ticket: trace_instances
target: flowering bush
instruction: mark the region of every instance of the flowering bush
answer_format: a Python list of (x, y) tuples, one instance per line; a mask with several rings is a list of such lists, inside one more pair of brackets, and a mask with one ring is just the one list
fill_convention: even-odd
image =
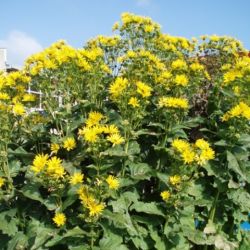
[[(111, 37), (100, 36), (91, 40), (81, 49), (74, 49), (63, 41), (56, 42), (43, 51), (28, 58), (23, 69), (19, 71), (0, 75), (0, 163), (0, 235), (1, 249), (68, 249), (72, 250), (95, 249), (108, 250), (115, 248), (122, 250), (129, 249), (247, 249), (250, 245), (249, 235), (241, 229), (240, 223), (247, 220), (250, 209), (250, 165), (249, 161), (250, 149), (249, 123), (250, 117), (250, 59), (239, 41), (229, 37), (207, 36), (190, 40), (161, 33), (160, 26), (148, 18), (125, 13), (121, 16), (121, 22), (114, 25), (113, 30), (119, 34)], [(41, 92), (41, 97), (25, 92), (28, 87)], [(30, 111), (41, 101), (43, 111)]]

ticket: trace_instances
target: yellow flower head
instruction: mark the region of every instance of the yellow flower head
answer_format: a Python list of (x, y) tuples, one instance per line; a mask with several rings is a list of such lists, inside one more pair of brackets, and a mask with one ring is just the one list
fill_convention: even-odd
[(55, 143), (52, 143), (50, 147), (51, 151), (53, 154), (57, 154), (60, 148), (59, 144)]
[(95, 201), (91, 202), (89, 202), (87, 206), (88, 210), (89, 208), (89, 213), (90, 217), (97, 216), (99, 216), (102, 212), (104, 210), (105, 206), (103, 203), (98, 203)]
[(174, 139), (172, 143), (172, 147), (176, 150), (182, 153), (183, 152), (187, 150), (190, 150), (190, 145), (187, 141), (180, 139)]
[(36, 100), (36, 96), (32, 94), (24, 94), (22, 101), (25, 102), (34, 102)]
[(53, 178), (57, 179), (61, 178), (65, 175), (65, 171), (62, 165), (61, 166), (62, 161), (61, 159), (56, 157), (57, 156), (53, 156), (49, 161), (48, 159), (47, 166), (47, 174)]
[(141, 106), (139, 104), (139, 100), (135, 97), (131, 97), (129, 100), (128, 104), (132, 106), (134, 108)]
[(198, 62), (194, 62), (196, 63), (192, 63), (190, 66), (190, 69), (193, 71), (200, 71), (204, 70), (204, 66), (198, 63)]
[(181, 183), (181, 177), (178, 175), (173, 175), (175, 176), (170, 176), (169, 181), (173, 186), (175, 186)]
[(184, 74), (178, 74), (180, 75), (176, 75), (175, 80), (174, 78), (174, 83), (175, 81), (176, 85), (179, 85), (185, 87), (183, 86), (187, 86), (188, 83), (188, 79), (186, 75)]
[(102, 118), (103, 120), (104, 116), (104, 115), (98, 112), (94, 111), (93, 111), (89, 113), (88, 118), (86, 121), (86, 125), (87, 127), (91, 127), (95, 125), (98, 125)]
[(4, 93), (0, 92), (0, 100), (9, 100), (10, 98), (10, 96), (6, 93)]
[(184, 109), (188, 109), (188, 103), (187, 99), (183, 98), (166, 97), (161, 97), (159, 100), (159, 105), (160, 107), (175, 108)]
[(208, 142), (203, 139), (198, 139), (197, 141), (196, 139), (195, 146), (198, 148), (204, 150), (209, 148), (210, 146)]
[(65, 140), (64, 141), (63, 148), (64, 148), (68, 151), (69, 151), (75, 148), (76, 146), (76, 142), (74, 138), (72, 137), (70, 137)]
[(185, 164), (192, 164), (190, 163), (194, 162), (195, 158), (195, 153), (194, 151), (190, 149), (191, 150), (184, 150), (182, 153), (182, 157)]
[(160, 192), (162, 193), (160, 194), (163, 200), (167, 201), (170, 197), (171, 195), (169, 191), (162, 191), (164, 192)]
[(74, 173), (73, 176), (70, 177), (70, 184), (75, 185), (79, 183), (82, 183), (83, 181), (84, 175), (78, 172), (76, 173)]
[(31, 168), (35, 173), (38, 173), (42, 171), (45, 167), (47, 163), (49, 157), (46, 153), (45, 155), (43, 154), (40, 154), (36, 155)]
[(98, 135), (98, 129), (95, 125), (95, 127), (89, 127), (91, 128), (85, 127), (84, 128), (79, 130), (79, 135), (83, 136), (85, 140), (89, 143), (93, 143), (97, 142), (98, 138), (99, 138)]
[(226, 121), (232, 118), (237, 117), (242, 117), (247, 119), (250, 120), (250, 108), (246, 103), (242, 102), (239, 103), (239, 104), (235, 106), (230, 110), (223, 115), (222, 120), (222, 121)]
[(151, 96), (151, 94), (152, 88), (144, 83), (139, 81), (136, 84), (137, 88), (137, 92), (144, 98)]
[(62, 213), (56, 213), (53, 219), (54, 223), (58, 226), (57, 227), (63, 226), (66, 222), (66, 216)]
[(114, 82), (110, 85), (109, 92), (110, 93), (112, 98), (115, 99), (119, 97), (121, 95), (128, 85), (128, 80), (125, 78), (117, 77), (115, 81), (116, 82)]
[(108, 136), (107, 135), (107, 140), (111, 142), (113, 145), (113, 146), (121, 144), (124, 142), (124, 138), (118, 133), (114, 134), (112, 134)]
[(23, 104), (20, 103), (16, 103), (13, 107), (13, 111), (14, 115), (18, 115), (23, 116), (25, 113), (25, 106), (24, 108)]
[(110, 189), (112, 189), (117, 190), (119, 187), (119, 180), (115, 177), (111, 175), (110, 175), (106, 178), (106, 182), (108, 183)]
[(173, 61), (171, 65), (173, 69), (186, 69), (187, 67), (187, 65), (185, 61), (180, 59), (176, 59), (178, 60)]
[(106, 124), (104, 133), (111, 134), (119, 134), (119, 131), (116, 125), (112, 124), (111, 125), (107, 125)]
[(0, 177), (0, 188), (4, 185), (5, 181), (6, 180), (2, 177)]
[(199, 159), (203, 162), (213, 159), (214, 159), (215, 155), (215, 153), (213, 149), (209, 148), (208, 148), (204, 150), (203, 149), (199, 157)]

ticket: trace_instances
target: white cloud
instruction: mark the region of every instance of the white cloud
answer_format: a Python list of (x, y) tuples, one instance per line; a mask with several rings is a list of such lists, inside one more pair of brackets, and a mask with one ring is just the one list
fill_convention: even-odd
[(140, 6), (145, 7), (150, 5), (151, 4), (151, 0), (136, 0), (138, 6)]
[(40, 43), (34, 38), (30, 36), (23, 32), (14, 30), (12, 30), (5, 39), (0, 40), (0, 47), (6, 48), (7, 50), (7, 63), (13, 67), (21, 68), (23, 65), (25, 59), (32, 54), (33, 54), (42, 50), (43, 49)]

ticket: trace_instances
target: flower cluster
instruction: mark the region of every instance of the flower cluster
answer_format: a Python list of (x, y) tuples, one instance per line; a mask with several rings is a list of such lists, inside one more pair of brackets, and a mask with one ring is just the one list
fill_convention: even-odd
[(79, 129), (79, 135), (82, 136), (87, 143), (95, 143), (105, 135), (106, 135), (106, 140), (112, 143), (113, 146), (118, 145), (124, 142), (124, 138), (120, 135), (118, 128), (114, 125), (113, 124), (109, 125), (100, 123), (101, 121), (104, 117), (101, 113), (93, 111), (89, 113), (88, 118), (85, 123), (86, 123), (86, 126), (81, 129)]
[(84, 207), (88, 209), (89, 215), (91, 217), (98, 217), (102, 212), (105, 207), (104, 203), (103, 202), (99, 202), (90, 191), (88, 187), (86, 186), (81, 186), (79, 190), (78, 191), (79, 198)]
[(172, 147), (178, 152), (181, 154), (182, 160), (183, 160), (185, 164), (192, 164), (196, 162), (200, 165), (204, 165), (208, 160), (214, 159), (215, 155), (215, 154), (214, 150), (210, 147), (209, 143), (207, 142), (203, 139), (198, 139), (194, 144), (194, 145), (187, 142), (187, 141), (180, 139), (174, 139), (172, 143)]
[(183, 98), (166, 97), (161, 97), (159, 100), (159, 107), (173, 108), (176, 109), (188, 109), (188, 103), (187, 99)]
[(64, 178), (64, 176), (66, 173), (64, 168), (62, 165), (62, 160), (59, 158), (55, 156), (49, 158), (49, 155), (45, 154), (39, 154), (35, 156), (31, 169), (35, 174), (40, 174), (45, 176), (45, 178), (51, 178), (57, 180)]
[(245, 119), (250, 120), (250, 108), (246, 103), (242, 102), (239, 103), (239, 104), (235, 106), (224, 114), (222, 118), (222, 121), (227, 121), (233, 118), (247, 118)]

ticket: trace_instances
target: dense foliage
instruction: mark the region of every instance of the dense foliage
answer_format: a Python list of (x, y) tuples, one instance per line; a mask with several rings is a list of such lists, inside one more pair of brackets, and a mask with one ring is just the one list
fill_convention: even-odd
[[(123, 13), (120, 23), (116, 23), (112, 29), (119, 35), (110, 37), (100, 36), (91, 40), (81, 49), (74, 49), (63, 41), (57, 42), (43, 51), (28, 58), (23, 69), (19, 71), (0, 75), (0, 249), (16, 249), (59, 249), (82, 250), (86, 249), (117, 250), (136, 249), (179, 250), (192, 249), (249, 249), (250, 243), (249, 233), (242, 230), (239, 223), (247, 220), (250, 209), (250, 138), (249, 134), (250, 106), (250, 59), (239, 41), (229, 37), (207, 36), (190, 40), (161, 33), (160, 27), (149, 18)], [(26, 92), (28, 88), (42, 92), (41, 96)], [(36, 109), (41, 101), (43, 110)]]

